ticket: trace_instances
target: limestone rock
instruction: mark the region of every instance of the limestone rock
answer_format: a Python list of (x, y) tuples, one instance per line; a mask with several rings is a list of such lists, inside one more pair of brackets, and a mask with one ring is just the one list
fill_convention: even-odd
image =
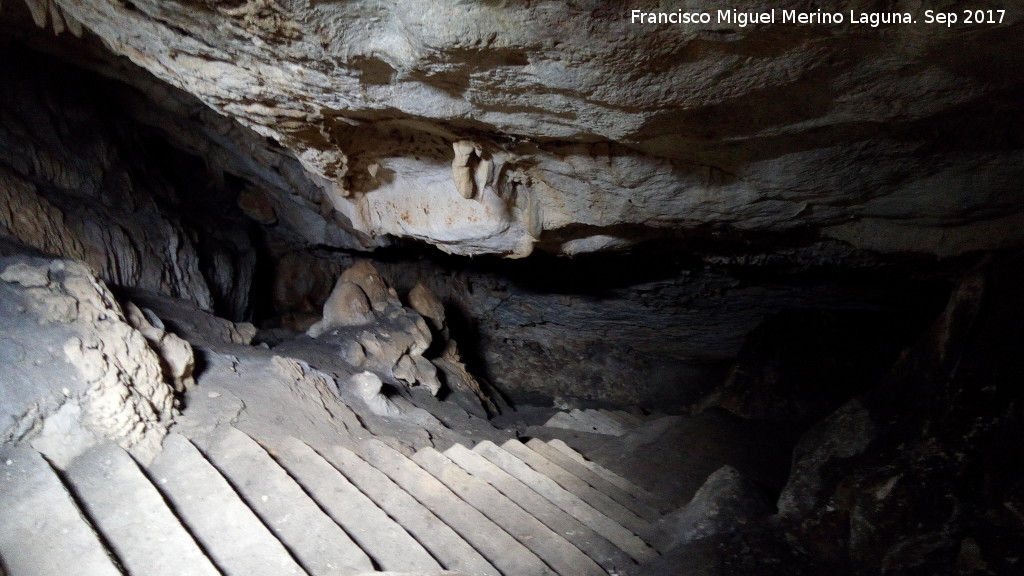
[(381, 392), (383, 383), (378, 376), (371, 372), (364, 371), (353, 375), (349, 380), (349, 385), (355, 389), (360, 398), (362, 398), (373, 413), (384, 417), (401, 415), (401, 410)]
[(355, 283), (341, 279), (340, 278), (335, 288), (324, 305), (323, 319), (308, 330), (308, 334), (312, 337), (317, 337), (327, 330), (342, 326), (354, 326), (366, 324), (374, 320), (366, 293)]
[[(82, 261), (104, 281), (116, 286), (134, 287), (190, 300), (202, 308), (240, 319), (247, 314), (255, 254), (244, 228), (231, 222), (230, 210), (221, 208), (223, 203), (241, 213), (224, 198), (226, 189), (194, 166), (172, 167), (183, 159), (176, 153), (155, 145), (136, 129), (129, 112), (138, 105), (111, 81), (95, 79), (95, 87), (83, 91), (82, 72), (63, 69), (47, 75), (38, 74), (38, 67), (56, 63), (40, 63), (36, 54), (7, 52), (2, 58), (2, 74), (10, 79), (0, 91), (0, 121), (9, 128), (0, 133), (0, 195), (5, 209), (0, 210), (0, 233), (43, 253)], [(139, 165), (139, 157), (164, 157), (166, 169)], [(156, 116), (150, 111), (139, 110), (140, 115)], [(215, 225), (208, 221), (225, 217)], [(103, 91), (102, 98), (91, 90)]]
[(900, 356), (887, 376), (803, 436), (794, 452), (793, 473), (778, 502), (780, 525), (790, 543), (813, 561), (818, 572), (840, 567), (862, 573), (876, 573), (911, 569), (927, 573), (947, 572), (952, 565), (985, 566), (990, 573), (1013, 573), (1017, 555), (1002, 552), (1021, 546), (1024, 520), (1015, 510), (1020, 500), (1021, 470), (1018, 466), (1003, 467), (1015, 457), (1010, 455), (1022, 440), (1019, 411), (1021, 366), (1018, 361), (992, 368), (1015, 354), (1010, 334), (1016, 334), (1024, 317), (1018, 294), (1024, 283), (1019, 256), (984, 263), (960, 281), (934, 325)]
[(139, 290), (132, 290), (127, 292), (129, 300), (138, 306), (147, 321), (170, 336), (179, 338), (188, 344), (202, 346), (212, 343), (225, 343), (250, 345), (257, 334), (257, 328), (250, 322), (233, 322), (216, 316), (206, 311), (197, 309), (187, 301)]
[[(113, 439), (143, 459), (153, 455), (176, 413), (171, 375), (165, 375), (159, 358), (142, 332), (133, 327), (107, 287), (79, 262), (56, 260), (8, 261), (4, 262), (2, 299), (7, 336), (0, 343), (1, 355), (24, 355), (29, 347), (42, 347), (50, 362), (18, 360), (5, 383), (4, 413), (15, 418), (13, 429), (7, 421), (3, 433), (6, 440), (26, 438), (55, 461), (64, 462), (99, 439)], [(173, 375), (184, 377), (188, 370), (186, 358), (168, 355), (180, 370)]]
[(394, 294), (390, 292), (388, 286), (381, 276), (379, 271), (368, 261), (360, 259), (355, 261), (352, 265), (344, 271), (338, 281), (338, 285), (351, 282), (360, 288), (374, 310), (379, 312), (384, 310), (390, 302), (397, 304), (397, 300)]
[(769, 514), (771, 508), (760, 491), (731, 466), (724, 466), (711, 474), (686, 506), (659, 519), (651, 528), (654, 532), (650, 541), (657, 549), (664, 551), (725, 532), (733, 531)]
[(149, 343), (151, 348), (159, 355), (165, 375), (170, 379), (176, 393), (180, 394), (195, 385), (193, 375), (195, 368), (195, 360), (192, 346), (185, 340), (172, 333), (166, 331), (164, 325), (156, 315), (147, 310), (141, 309), (132, 302), (128, 302), (123, 306), (128, 323), (141, 332)]
[[(1019, 245), (1022, 214), (1012, 184), (1021, 177), (1015, 92), (1020, 85), (1021, 53), (1014, 43), (1024, 19), (1008, 10), (1000, 24), (968, 27), (925, 26), (921, 6), (905, 7), (919, 23), (888, 26), (711, 23), (691, 26), (638, 24), (624, 5), (582, 5), (569, 8), (557, 0), (526, 3), (371, 2), (261, 4), (261, 15), (212, 3), (31, 0), (31, 19), (58, 29), (83, 27), (114, 51), (288, 149), (319, 186), (333, 214), (317, 223), (343, 222), (347, 233), (309, 232), (339, 243), (384, 245), (389, 235), (417, 239), (454, 253), (525, 256), (537, 242), (556, 253), (624, 249), (632, 244), (629, 225), (658, 234), (714, 226), (743, 231), (790, 233), (808, 229), (859, 248), (951, 256), (974, 250)], [(722, 6), (698, 1), (688, 8), (714, 12)], [(976, 145), (976, 134), (1000, 134), (983, 146)], [(871, 3), (855, 2), (848, 9), (865, 12)], [(885, 45), (891, 57), (879, 58), (876, 46)], [(775, 9), (802, 9), (791, 1)]]
[(323, 318), (306, 332), (310, 337), (328, 340), (337, 344), (339, 355), (355, 367), (372, 370), (388, 378), (394, 378), (408, 386), (424, 386), (435, 396), (442, 387), (435, 366), (423, 356), (430, 346), (434, 336), (423, 317), (413, 310), (402, 306), (395, 290), (388, 285), (375, 267), (366, 260), (358, 260), (342, 273), (324, 307)]
[(441, 331), (445, 325), (445, 312), (444, 307), (439, 299), (430, 289), (427, 285), (422, 282), (418, 282), (409, 293), (408, 298), (410, 307), (430, 322), (435, 331)]

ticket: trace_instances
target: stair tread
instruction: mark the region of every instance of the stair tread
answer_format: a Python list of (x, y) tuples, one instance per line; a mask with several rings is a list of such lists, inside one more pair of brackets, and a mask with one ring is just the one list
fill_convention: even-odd
[(323, 451), (324, 457), (334, 465), (353, 484), (403, 527), (447, 569), (477, 575), (498, 574), (498, 570), (494, 567), (445, 523), (382, 473), (350, 450), (339, 445)]
[(258, 443), (247, 435), (231, 427), (227, 427), (218, 431), (205, 448), (206, 455), (235, 488), (250, 507), (283, 544), (291, 551), (302, 566), (313, 576), (350, 574), (355, 570), (372, 570), (373, 566), (369, 558), (335, 522), (318, 507), (284, 469), (280, 467)]
[(447, 487), (407, 457), (377, 439), (369, 438), (360, 444), (365, 459), (428, 508), (459, 534), (505, 575), (540, 575), (553, 573), (537, 556), (477, 510), (462, 500)]
[(104, 444), (90, 450), (76, 458), (66, 470), (66, 477), (88, 514), (129, 573), (153, 575), (179, 575), (185, 568), (191, 574), (202, 576), (217, 576), (219, 572), (167, 505), (162, 496), (130, 456), (116, 444)]
[(628, 554), (635, 560), (640, 562), (655, 558), (657, 553), (632, 532), (559, 485), (554, 481), (533, 469), (511, 453), (490, 442), (480, 442), (473, 450), (525, 484), (541, 495), (597, 532)]
[(76, 506), (54, 471), (41, 455), (28, 447), (0, 447), (0, 516), (4, 525), (0, 532), (0, 556), (8, 576), (64, 576), (73, 566), (76, 572), (93, 576), (117, 576), (122, 574), (93, 530)]
[(171, 434), (165, 439), (163, 450), (148, 468), (155, 483), (172, 504), (177, 513), (217, 566), (228, 576), (244, 576), (292, 574), (306, 574), (281, 543), (271, 534), (256, 515), (246, 505), (228, 483), (189, 440), (177, 434)]
[(511, 453), (535, 470), (553, 480), (564, 488), (631, 531), (637, 534), (645, 532), (649, 526), (648, 522), (600, 491), (596, 490), (584, 481), (570, 473), (528, 447), (520, 441), (513, 439), (502, 444), (502, 448)]
[(625, 434), (628, 430), (626, 426), (610, 417), (604, 416), (595, 411), (582, 411), (574, 408), (571, 412), (559, 412), (548, 419), (544, 426), (549, 427), (566, 429), (606, 435), (619, 436)]
[(455, 445), (446, 450), (444, 454), (468, 473), (485, 481), (555, 532), (571, 539), (574, 544), (608, 571), (617, 571), (636, 565), (628, 555), (605, 538), (533, 490), (521, 481), (503, 470), (479, 454), (461, 445)]
[(605, 572), (591, 559), (570, 542), (527, 513), (515, 503), (482, 480), (471, 476), (434, 448), (422, 448), (411, 459), (440, 481), (462, 499), (496, 523), (534, 553), (557, 573), (564, 576), (587, 575), (604, 576)]
[(615, 418), (603, 410), (593, 409), (582, 410), (574, 409), (569, 413), (575, 418), (583, 423), (588, 424), (597, 428), (607, 430), (607, 434), (619, 436), (629, 431), (630, 426)]
[(635, 428), (644, 424), (643, 420), (636, 416), (624, 410), (599, 410), (602, 414), (617, 421), (629, 429)]
[(674, 508), (666, 503), (663, 499), (608, 469), (587, 459), (580, 453), (559, 439), (551, 439), (547, 444), (600, 476), (606, 480), (647, 503), (661, 512), (665, 512)]
[(441, 566), (411, 535), (361, 492), (324, 458), (309, 446), (294, 438), (281, 438), (272, 443), (270, 453), (320, 506), (324, 509), (373, 560), (381, 570), (399, 572), (424, 572), (441, 571)]
[(627, 508), (647, 522), (655, 522), (660, 516), (656, 509), (644, 502), (635, 495), (624, 490), (587, 467), (554, 448), (539, 439), (531, 439), (525, 445), (550, 461), (593, 487)]

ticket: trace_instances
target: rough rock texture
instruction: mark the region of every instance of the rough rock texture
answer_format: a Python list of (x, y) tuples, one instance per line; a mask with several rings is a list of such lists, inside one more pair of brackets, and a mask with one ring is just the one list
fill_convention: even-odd
[(660, 550), (664, 551), (727, 531), (740, 529), (745, 525), (768, 515), (770, 508), (761, 492), (732, 467), (726, 465), (712, 473), (686, 506), (659, 519), (651, 527), (657, 530), (657, 535), (650, 541)]
[(361, 260), (343, 272), (324, 307), (323, 318), (306, 332), (310, 337), (327, 339), (344, 347), (344, 356), (353, 366), (370, 368), (390, 379), (395, 378), (410, 386), (423, 385), (436, 395), (441, 386), (434, 367), (423, 355), (427, 350), (432, 339), (430, 330), (421, 316), (402, 305), (393, 289), (389, 288), (372, 264)]
[(1019, 295), (1024, 279), (1019, 256), (999, 259), (967, 276), (951, 297), (948, 306), (929, 331), (902, 356), (885, 379), (807, 432), (795, 448), (792, 475), (778, 502), (780, 520), (792, 545), (803, 552), (817, 572), (866, 574), (884, 572), (932, 574), (954, 569), (963, 574), (1007, 574), (1018, 571), (1024, 526), (1021, 503), (1022, 470), (1013, 453), (1022, 441), (1022, 370), (1019, 352), (1019, 325), (1024, 321)]
[[(527, 255), (535, 245), (568, 254), (625, 247), (645, 237), (709, 229), (801, 234), (882, 252), (909, 251), (943, 256), (1020, 244), (1021, 114), (1021, 13), (1008, 9), (1002, 24), (973, 26), (908, 25), (875, 27), (849, 23), (831, 26), (709, 24), (688, 26), (630, 24), (627, 2), (375, 2), (250, 1), (226, 4), (173, 1), (55, 0), (52, 27), (84, 28), (86, 42), (97, 35), (110, 49), (292, 151), (324, 193), (331, 224), (350, 244), (383, 245), (389, 235), (418, 239), (459, 254)], [(857, 0), (843, 5), (849, 11), (910, 10), (923, 21), (923, 5)], [(770, 8), (808, 10), (805, 1), (781, 0)], [(246, 200), (250, 211), (269, 222), (265, 202)], [(697, 1), (686, 8), (713, 11), (727, 6)], [(24, 6), (5, 6), (23, 23), (30, 21)], [(31, 14), (38, 25), (49, 21), (45, 12)]]
[[(219, 186), (204, 179), (210, 176), (198, 161), (153, 138), (152, 133), (123, 115), (128, 108), (154, 109), (122, 86), (82, 75), (81, 71), (61, 67), (48, 58), (5, 46), (2, 59), (3, 74), (8, 80), (0, 90), (0, 193), (5, 208), (0, 213), (0, 232), (43, 252), (84, 261), (106, 281), (114, 285), (138, 287), (190, 300), (202, 307), (236, 317), (249, 315), (255, 253), (247, 231), (222, 207), (227, 191), (210, 192)], [(37, 74), (39, 68), (54, 70), (55, 74)]]
[[(897, 355), (911, 343), (926, 326), (921, 320), (908, 315), (908, 311), (830, 310), (799, 309), (784, 311), (768, 318), (748, 335), (735, 363), (723, 383), (699, 402), (697, 409), (718, 406), (744, 418), (790, 424), (811, 425), (835, 410), (845, 401), (875, 383), (891, 366)], [(927, 320), (932, 320), (933, 309), (928, 311)], [(919, 293), (915, 296), (926, 301), (925, 294)]]
[(189, 342), (172, 333), (166, 331), (163, 322), (151, 311), (147, 309), (141, 309), (132, 302), (128, 302), (123, 308), (128, 322), (132, 327), (141, 332), (153, 350), (158, 354), (164, 372), (176, 393), (180, 394), (195, 384), (193, 376), (195, 368), (195, 361), (192, 347)]
[[(570, 259), (535, 256), (525, 260), (478, 259), (469, 264), (458, 258), (394, 259), (376, 264), (403, 294), (423, 282), (444, 303), (447, 324), (470, 371), (521, 403), (549, 404), (556, 395), (568, 401), (640, 405), (659, 410), (684, 410), (721, 384), (732, 360), (742, 351), (747, 335), (769, 317), (794, 308), (807, 317), (833, 320), (804, 323), (811, 329), (853, 328), (866, 339), (855, 347), (845, 344), (843, 334), (819, 339), (829, 356), (813, 367), (802, 364), (790, 386), (847, 369), (843, 365), (877, 353), (895, 355), (902, 341), (890, 343), (886, 331), (903, 334), (922, 324), (910, 312), (929, 318), (940, 309), (948, 289), (943, 282), (907, 278), (906, 271), (845, 271), (856, 281), (843, 283), (834, 267), (825, 266), (807, 275), (788, 265), (728, 266), (712, 257), (703, 260), (667, 246), (659, 254), (630, 256), (590, 255)], [(850, 396), (823, 384), (823, 396), (836, 391), (839, 403)], [(803, 386), (815, 390), (816, 380)]]
[(0, 262), (4, 335), (5, 367), (2, 406), (5, 421), (0, 434), (4, 441), (27, 440), (54, 461), (64, 462), (99, 439), (112, 439), (144, 458), (156, 450), (175, 414), (174, 391), (162, 369), (160, 357), (152, 350), (143, 333), (133, 328), (109, 290), (83, 265), (74, 261), (7, 258)]
[[(1017, 15), (992, 28), (760, 26), (709, 31), (691, 27), (642, 27), (625, 24), (625, 5), (538, 3), (383, 8), (370, 2), (237, 4), (77, 2), (64, 7), (69, 20), (86, 22), (83, 39), (40, 31), (20, 3), (5, 4), (0, 19), (11, 37), (134, 87), (102, 92), (162, 145), (138, 160), (172, 156), (174, 173), (199, 173), (214, 186), (175, 186), (218, 201), (167, 219), (183, 230), (181, 250), (200, 255), (199, 261), (169, 257), (143, 239), (138, 258), (160, 281), (144, 280), (124, 266), (101, 272), (116, 285), (157, 285), (166, 293), (203, 295), (178, 285), (204, 281), (215, 309), (233, 319), (274, 317), (278, 326), (305, 330), (315, 323), (340, 271), (351, 263), (329, 249), (366, 249), (395, 243), (399, 235), (461, 253), (524, 254), (531, 246), (584, 259), (593, 250), (634, 250), (629, 256), (583, 262), (543, 261), (517, 268), (464, 262), (423, 273), (388, 274), (404, 294), (422, 279), (449, 309), (447, 320), (468, 370), (522, 401), (550, 402), (551, 397), (683, 408), (715, 386), (753, 328), (783, 309), (894, 311), (916, 306), (902, 272), (848, 283), (825, 279), (837, 269), (906, 263), (906, 255), (881, 255), (874, 250), (956, 255), (971, 249), (1015, 245), (1021, 226), (1001, 227), (1019, 217), (1020, 128)], [(87, 256), (105, 265), (125, 260), (125, 248), (101, 243)], [(778, 269), (816, 273), (809, 281), (762, 274)], [(232, 224), (185, 221), (199, 214), (229, 218)], [(104, 42), (158, 77), (111, 55)], [(895, 281), (902, 298), (877, 297)], [(807, 405), (793, 406), (809, 420), (821, 415)], [(135, 225), (98, 227), (113, 235)], [(9, 62), (29, 61), (24, 51), (14, 51)]]

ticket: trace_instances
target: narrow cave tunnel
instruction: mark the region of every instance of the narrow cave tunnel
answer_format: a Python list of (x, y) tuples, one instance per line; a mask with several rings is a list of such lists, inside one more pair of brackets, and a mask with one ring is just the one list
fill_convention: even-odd
[(907, 9), (902, 2), (848, 2), (846, 22), (786, 24), (806, 3), (781, 0), (767, 12), (781, 19), (744, 26), (706, 5), (710, 23), (638, 23), (632, 6), (616, 2), (196, 2), (25, 0), (0, 9), (0, 468), (0, 576), (212, 574), (605, 575), (1018, 574), (1024, 554), (1024, 367), (1019, 359), (1024, 321), (1024, 13), (998, 3), (943, 7), (948, 26), (930, 25), (936, 11), (887, 12), (888, 25), (856, 24), (855, 15)]

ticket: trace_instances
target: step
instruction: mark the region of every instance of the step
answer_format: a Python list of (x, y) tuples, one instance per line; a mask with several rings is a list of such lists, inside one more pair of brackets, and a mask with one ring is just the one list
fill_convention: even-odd
[(538, 472), (509, 452), (490, 442), (482, 442), (473, 448), (474, 451), (519, 480), (560, 508), (588, 526), (639, 562), (650, 560), (656, 557), (657, 553), (638, 537), (620, 524), (599, 511), (575, 495), (567, 491), (549, 478)]
[(225, 576), (271, 576), (285, 574), (306, 574), (284, 547), (240, 498), (228, 483), (189, 440), (177, 434), (171, 434), (165, 439), (162, 451), (148, 467), (149, 475), (193, 535)]
[(618, 436), (625, 434), (628, 430), (624, 425), (610, 418), (602, 416), (592, 410), (586, 412), (576, 409), (569, 412), (558, 412), (545, 423), (546, 427), (566, 429), (605, 435)]
[(447, 569), (475, 575), (495, 575), (500, 573), (461, 537), (435, 515), (378, 470), (374, 468), (353, 452), (341, 446), (335, 446), (321, 451), (322, 455), (354, 485), (404, 528)]
[(514, 455), (538, 472), (551, 479), (564, 488), (637, 535), (643, 533), (649, 528), (649, 522), (640, 517), (608, 496), (596, 490), (585, 482), (555, 464), (540, 454), (534, 451), (518, 440), (510, 440), (502, 444), (502, 448)]
[(549, 444), (538, 439), (531, 439), (525, 445), (551, 462), (575, 476), (630, 510), (648, 523), (658, 520), (661, 516), (655, 508), (642, 501), (634, 495), (613, 484), (600, 475), (549, 445)]
[(0, 557), (7, 576), (62, 576), (72, 573), (94, 576), (118, 576), (122, 573), (49, 464), (35, 451), (27, 447), (4, 447), (0, 448), (0, 516), (2, 523), (0, 530)]
[(629, 412), (622, 410), (601, 410), (600, 412), (605, 415), (618, 421), (629, 429), (636, 428), (644, 424), (644, 420)]
[(65, 478), (89, 516), (129, 573), (159, 576), (176, 576), (184, 572), (204, 576), (218, 576), (219, 572), (167, 505), (163, 497), (129, 455), (117, 445), (105, 444), (94, 448), (74, 459), (65, 472)]
[(488, 483), (534, 517), (541, 521), (553, 531), (572, 541), (575, 545), (609, 572), (619, 572), (635, 566), (635, 562), (624, 552), (606, 539), (561, 509), (520, 481), (478, 454), (461, 445), (455, 445), (443, 452), (446, 456), (470, 474)]
[(462, 499), (503, 528), (507, 532), (532, 551), (557, 573), (563, 576), (606, 576), (601, 567), (567, 540), (530, 515), (508, 498), (479, 478), (471, 476), (441, 453), (432, 448), (423, 448), (413, 455), (411, 459), (440, 481)]
[(259, 444), (247, 435), (231, 427), (226, 427), (218, 430), (202, 448), (207, 457), (229, 482), (261, 520), (290, 551), (307, 572), (314, 576), (338, 576), (374, 569), (371, 560), (334, 521), (321, 510), (292, 478)]
[(334, 521), (369, 555), (378, 569), (397, 572), (432, 572), (441, 570), (439, 563), (403, 528), (354, 486), (326, 460), (308, 445), (294, 438), (282, 438), (269, 445), (271, 455), (303, 488)]
[(569, 413), (579, 421), (605, 432), (606, 434), (619, 436), (628, 432), (632, 427), (627, 425), (610, 415), (605, 410), (590, 409), (584, 410), (574, 409)]
[(610, 470), (591, 461), (559, 439), (551, 439), (547, 444), (623, 490), (654, 507), (664, 513), (675, 508), (652, 493), (615, 473)]
[(535, 554), (518, 542), (500, 527), (457, 496), (440, 482), (408, 458), (377, 439), (370, 438), (362, 442), (360, 446), (365, 460), (389, 477), (458, 533), (492, 564), (507, 576), (520, 575), (538, 576), (553, 573)]

